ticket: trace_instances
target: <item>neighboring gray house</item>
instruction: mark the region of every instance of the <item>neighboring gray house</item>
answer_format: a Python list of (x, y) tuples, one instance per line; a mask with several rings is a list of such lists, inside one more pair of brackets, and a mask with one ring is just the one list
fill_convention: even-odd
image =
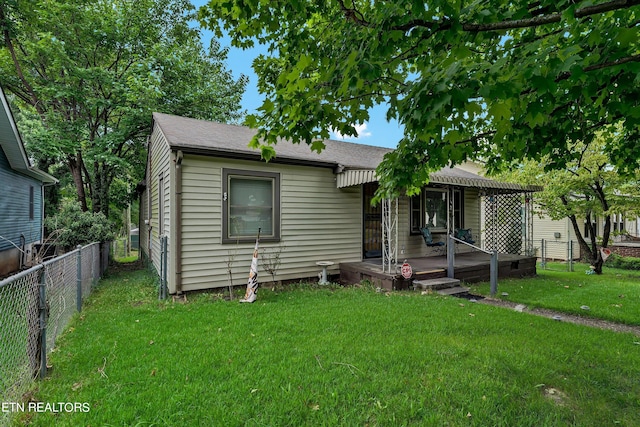
[(0, 90), (0, 169), (0, 276), (4, 276), (18, 270), (30, 262), (33, 244), (41, 242), (43, 235), (43, 203), (44, 199), (43, 186), (57, 183), (56, 179), (48, 174), (32, 166), (26, 153), (12, 114), (2, 88)]
[[(319, 261), (332, 261), (329, 274), (337, 274), (340, 262), (356, 262), (381, 256), (388, 245), (384, 245), (383, 206), (371, 206), (370, 201), (377, 187), (375, 169), (390, 149), (329, 140), (320, 155), (305, 145), (281, 141), (276, 147), (277, 157), (268, 163), (261, 161), (259, 152), (247, 147), (255, 131), (249, 128), (162, 114), (154, 112), (152, 133), (149, 140), (145, 187), (141, 194), (140, 244), (142, 254), (160, 271), (160, 235), (168, 236), (167, 276), (170, 293), (228, 286), (229, 281), (228, 268), (230, 264), (235, 286), (245, 284), (257, 231), (261, 227), (261, 250), (272, 252), (284, 245), (276, 280), (290, 280), (316, 277), (321, 268), (315, 264)], [(442, 254), (442, 247), (426, 247), (418, 228), (429, 222), (435, 240), (443, 240), (447, 232), (456, 227), (471, 228), (478, 242), (487, 230), (481, 220), (486, 214), (485, 201), (494, 191), (512, 193), (529, 191), (513, 184), (501, 183), (479, 176), (464, 166), (444, 169), (432, 175), (430, 184), (416, 197), (400, 197), (394, 205), (393, 223), (397, 225), (393, 232), (394, 259)], [(272, 279), (260, 267), (261, 281)], [(519, 220), (522, 211), (516, 211)]]

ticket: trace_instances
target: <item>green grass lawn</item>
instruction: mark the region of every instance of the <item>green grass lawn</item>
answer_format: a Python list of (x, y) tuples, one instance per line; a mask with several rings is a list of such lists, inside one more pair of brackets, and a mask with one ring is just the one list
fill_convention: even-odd
[[(584, 273), (589, 269), (588, 264), (575, 264), (575, 271), (571, 273), (567, 272), (537, 269), (538, 277), (526, 279), (500, 279), (496, 297), (501, 299), (525, 304), (530, 307), (537, 307), (551, 309), (584, 316), (589, 316), (632, 325), (640, 325), (640, 271), (614, 269), (605, 267), (602, 275), (588, 275)], [(486, 295), (490, 295), (490, 286), (487, 282), (479, 285), (472, 285), (472, 292)], [(588, 306), (588, 310), (582, 309), (581, 306)], [(503, 293), (509, 294), (504, 297)]]
[(47, 380), (38, 383), (33, 397), (42, 402), (78, 402), (90, 405), (90, 412), (22, 414), (15, 422), (39, 426), (192, 426), (281, 425), (484, 426), (566, 426), (640, 425), (640, 347), (637, 336), (599, 330), (449, 297), (406, 292), (383, 294), (370, 289), (298, 286), (282, 291), (260, 290), (258, 302), (248, 306), (210, 294), (190, 295), (188, 304), (158, 301), (151, 276), (145, 271), (115, 274), (103, 279), (83, 310), (60, 340), (49, 361), (53, 367)]

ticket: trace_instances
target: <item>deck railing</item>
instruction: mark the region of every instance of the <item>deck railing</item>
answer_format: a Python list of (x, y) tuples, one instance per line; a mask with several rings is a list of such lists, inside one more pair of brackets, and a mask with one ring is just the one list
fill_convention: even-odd
[(447, 276), (450, 278), (454, 278), (455, 250), (455, 243), (461, 243), (491, 256), (490, 267), (490, 276), (491, 296), (495, 296), (497, 292), (498, 264), (498, 253), (496, 250), (490, 251), (485, 250), (466, 241), (457, 238), (450, 234), (448, 235), (447, 248)]

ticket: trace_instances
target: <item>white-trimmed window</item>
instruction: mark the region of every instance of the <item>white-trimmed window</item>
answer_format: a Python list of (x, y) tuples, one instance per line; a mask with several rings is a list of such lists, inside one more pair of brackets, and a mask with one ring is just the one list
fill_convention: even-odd
[(623, 214), (617, 213), (619, 214), (613, 214), (612, 217), (613, 231), (623, 233), (625, 230), (625, 223)]
[(591, 220), (591, 226), (590, 228), (589, 223), (586, 218), (584, 221), (584, 237), (586, 238), (590, 238), (591, 236), (590, 229), (593, 228), (595, 237), (597, 237), (598, 233), (598, 223), (597, 216), (593, 215), (592, 219)]
[(411, 232), (415, 234), (420, 234), (420, 228), (426, 226), (433, 232), (446, 232), (448, 228), (448, 192), (446, 189), (430, 188), (422, 191), (420, 195), (411, 198), (410, 212), (411, 218)]
[(229, 169), (223, 169), (223, 243), (234, 243), (238, 241), (254, 241), (260, 228), (260, 237), (262, 241), (279, 241), (280, 237), (280, 174), (274, 173)]

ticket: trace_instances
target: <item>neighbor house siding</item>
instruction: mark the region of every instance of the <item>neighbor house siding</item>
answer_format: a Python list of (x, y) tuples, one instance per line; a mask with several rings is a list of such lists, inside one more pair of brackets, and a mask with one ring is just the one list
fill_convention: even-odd
[[(538, 257), (542, 257), (541, 248), (543, 238), (545, 241), (546, 251), (545, 255), (546, 259), (564, 260), (568, 259), (568, 240), (573, 241), (573, 259), (581, 259), (582, 253), (574, 230), (570, 220), (567, 217), (560, 220), (553, 220), (546, 215), (541, 216), (537, 214), (534, 217), (534, 247)], [(637, 235), (637, 231), (638, 224), (636, 220), (625, 218), (624, 225), (626, 231), (633, 235)], [(599, 241), (601, 241), (604, 228), (604, 218), (597, 216), (597, 228)], [(584, 218), (578, 218), (577, 221), (580, 232), (584, 233), (585, 222)], [(612, 232), (610, 246), (614, 244), (613, 225), (610, 232)], [(586, 237), (585, 241), (590, 245), (590, 239)], [(560, 237), (555, 237), (555, 233), (559, 233)]]
[[(361, 187), (337, 189), (333, 172), (328, 168), (300, 166), (227, 159), (195, 155), (185, 155), (182, 166), (183, 174), (182, 251), (182, 282), (184, 291), (227, 286), (229, 282), (228, 264), (231, 268), (234, 285), (240, 285), (247, 280), (254, 243), (222, 244), (222, 173), (224, 168), (275, 173), (280, 173), (281, 209), (281, 243), (260, 243), (261, 252), (272, 252), (282, 245), (281, 263), (276, 280), (285, 280), (313, 277), (322, 269), (316, 265), (316, 261), (332, 261), (336, 264), (328, 271), (334, 274), (338, 272), (339, 262), (360, 261), (362, 250), (361, 236), (362, 222)], [(261, 261), (259, 272), (261, 284), (270, 281), (271, 277), (265, 272)]]
[[(0, 148), (0, 195), (0, 251), (14, 248), (20, 245), (21, 235), (24, 235), (26, 244), (38, 242), (42, 239), (42, 195), (41, 182), (18, 173), (12, 170), (4, 151)], [(33, 186), (33, 217), (30, 219), (30, 190)]]
[[(553, 220), (546, 216), (541, 217), (535, 213), (533, 219), (534, 240), (533, 244), (538, 257), (542, 256), (541, 248), (542, 246), (542, 239), (544, 239), (546, 249), (545, 258), (550, 259), (564, 260), (568, 259), (568, 244), (569, 240), (573, 240), (573, 258), (576, 259), (580, 257), (580, 249), (573, 228), (568, 218), (564, 218), (560, 220)], [(578, 225), (583, 227), (583, 222), (579, 221)]]

